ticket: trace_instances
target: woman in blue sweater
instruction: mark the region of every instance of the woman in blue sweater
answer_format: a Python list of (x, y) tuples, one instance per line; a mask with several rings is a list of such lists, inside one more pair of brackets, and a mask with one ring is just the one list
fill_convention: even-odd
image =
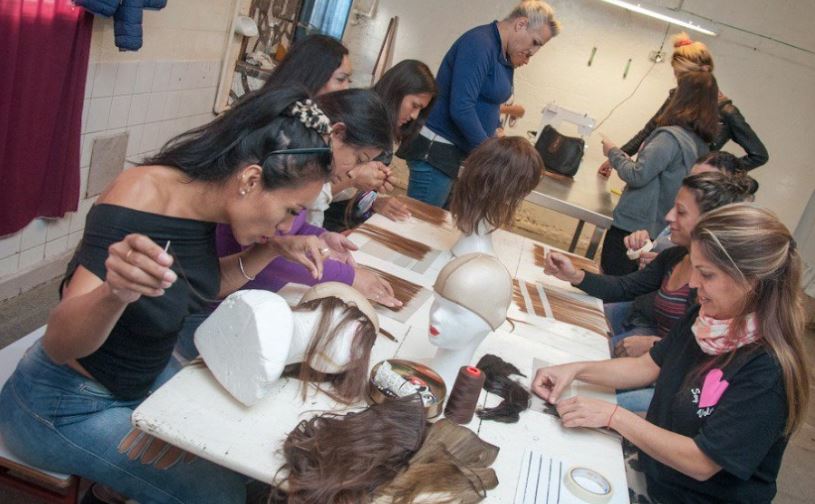
[(550, 6), (539, 0), (524, 0), (503, 20), (476, 27), (462, 35), (447, 52), (437, 74), (438, 96), (426, 124), (412, 141), (402, 145), (396, 155), (407, 160), (410, 171), (408, 196), (436, 206), (444, 205), (463, 158), (486, 139), (494, 135), (499, 124), (500, 106), (512, 96), (514, 68), (525, 65), (542, 46), (559, 33), (559, 25)]

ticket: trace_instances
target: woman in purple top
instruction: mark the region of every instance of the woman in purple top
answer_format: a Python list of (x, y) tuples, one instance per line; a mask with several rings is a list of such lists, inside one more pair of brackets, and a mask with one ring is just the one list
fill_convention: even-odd
[[(306, 223), (307, 209), (291, 209), (291, 220), (287, 231), (278, 234), (275, 241), (283, 241), (288, 236), (292, 241), (308, 237), (319, 238), (317, 248), (324, 257), (322, 276), (298, 263), (287, 260), (273, 261), (249, 282), (244, 288), (255, 288), (276, 291), (291, 282), (309, 285), (329, 281), (339, 281), (354, 287), (370, 299), (386, 306), (395, 307), (401, 304), (393, 295), (393, 291), (389, 283), (368, 269), (358, 268), (349, 253), (357, 248), (353, 243), (342, 235)], [(377, 94), (371, 90), (351, 89), (321, 95), (314, 100), (330, 119), (329, 133), (332, 152), (332, 178), (343, 180), (358, 166), (369, 162), (393, 144), (388, 112)], [(228, 226), (219, 226), (217, 233), (218, 254), (222, 256), (240, 250)]]

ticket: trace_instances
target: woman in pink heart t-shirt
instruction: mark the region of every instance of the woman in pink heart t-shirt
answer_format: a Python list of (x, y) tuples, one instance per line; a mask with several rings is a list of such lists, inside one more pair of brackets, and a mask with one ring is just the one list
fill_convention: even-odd
[[(646, 475), (649, 496), (659, 502), (771, 502), (776, 492), (776, 479), (789, 436), (803, 423), (808, 399), (809, 381), (802, 350), (803, 316), (800, 301), (801, 262), (796, 245), (787, 228), (770, 212), (747, 203), (728, 204), (702, 216), (691, 234), (690, 256), (693, 270), (689, 284), (696, 289), (698, 302), (650, 352), (639, 357), (574, 363), (539, 369), (531, 386), (534, 392), (556, 406), (565, 427), (612, 428), (639, 448), (639, 460)], [(645, 418), (608, 402), (584, 397), (561, 398), (561, 394), (574, 379), (621, 389), (640, 387), (656, 382), (654, 396)]]

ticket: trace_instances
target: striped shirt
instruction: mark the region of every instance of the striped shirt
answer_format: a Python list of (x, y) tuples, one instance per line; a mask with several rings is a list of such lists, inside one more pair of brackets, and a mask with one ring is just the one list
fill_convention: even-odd
[(657, 335), (664, 338), (678, 320), (684, 316), (687, 306), (690, 293), (690, 288), (688, 284), (685, 284), (675, 291), (668, 290), (667, 285), (671, 275), (669, 274), (664, 277), (660, 288), (657, 292), (654, 303), (653, 315), (656, 323)]

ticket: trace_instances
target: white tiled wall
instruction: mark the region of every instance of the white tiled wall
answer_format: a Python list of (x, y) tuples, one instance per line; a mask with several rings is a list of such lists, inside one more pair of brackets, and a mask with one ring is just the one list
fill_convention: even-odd
[(75, 248), (81, 238), (86, 216), (94, 200), (85, 198), (93, 141), (97, 137), (128, 131), (127, 167), (139, 162), (143, 157), (154, 153), (168, 140), (175, 135), (211, 120), (221, 62), (213, 61), (143, 61), (91, 62), (89, 65), (82, 120), (80, 166), (81, 184), (78, 210), (60, 219), (36, 219), (21, 231), (0, 238), (0, 280), (24, 271)]

